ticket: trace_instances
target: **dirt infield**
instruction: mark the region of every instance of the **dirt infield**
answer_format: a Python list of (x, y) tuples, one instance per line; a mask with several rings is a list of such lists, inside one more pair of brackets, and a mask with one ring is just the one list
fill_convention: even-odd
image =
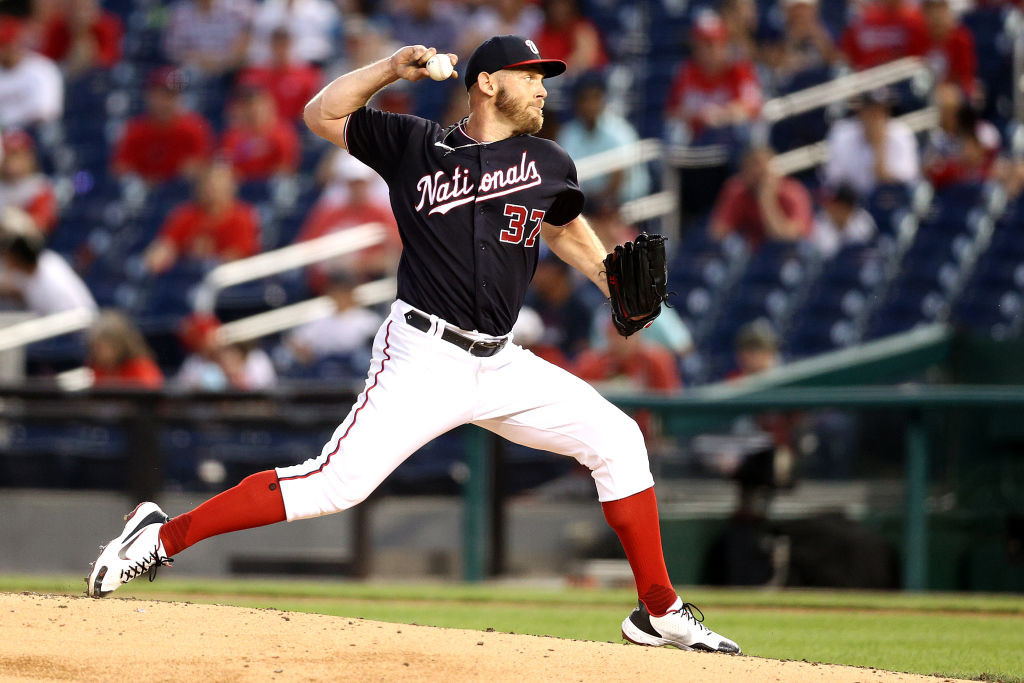
[(636, 647), (627, 645), (386, 623), (331, 616), (197, 604), (114, 599), (94, 600), (58, 595), (0, 594), (0, 680), (116, 680), (179, 681), (309, 680), (410, 681), (604, 681), (633, 680), (736, 681), (938, 682), (946, 679), (839, 666)]

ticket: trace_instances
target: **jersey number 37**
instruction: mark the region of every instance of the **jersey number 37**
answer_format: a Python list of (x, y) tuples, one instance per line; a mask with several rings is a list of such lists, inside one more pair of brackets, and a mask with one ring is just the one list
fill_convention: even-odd
[[(499, 235), (500, 242), (512, 244), (523, 243), (525, 247), (533, 247), (540, 232), (545, 211), (538, 209), (529, 210), (524, 206), (513, 204), (505, 204), (503, 215), (510, 218), (508, 228), (502, 229)], [(528, 217), (531, 225), (527, 236), (527, 221)]]

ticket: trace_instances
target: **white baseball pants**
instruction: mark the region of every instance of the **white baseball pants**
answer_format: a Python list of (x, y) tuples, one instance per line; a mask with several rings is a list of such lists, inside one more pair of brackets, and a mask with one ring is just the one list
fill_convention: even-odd
[(404, 314), (413, 308), (399, 299), (376, 336), (366, 386), (319, 456), (296, 466), (277, 468), (288, 521), (335, 513), (359, 504), (412, 453), (434, 438), (462, 424), (473, 423), (519, 444), (574, 457), (591, 470), (602, 502), (628, 497), (653, 486), (644, 439), (635, 422), (597, 393), (589, 384), (510, 342), (496, 355), (480, 359), (441, 338), (445, 322), (431, 315), (432, 325), (425, 333), (405, 323)]

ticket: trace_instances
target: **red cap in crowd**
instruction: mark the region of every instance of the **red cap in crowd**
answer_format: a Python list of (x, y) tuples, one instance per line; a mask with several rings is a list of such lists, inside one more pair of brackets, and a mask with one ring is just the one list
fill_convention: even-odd
[(6, 45), (11, 43), (20, 38), (24, 31), (25, 26), (24, 21), (16, 17), (3, 14), (0, 18), (0, 45)]
[(34, 141), (29, 134), (21, 130), (10, 130), (3, 133), (2, 140), (2, 145), (4, 153), (12, 153), (22, 151), (32, 151), (35, 147)]
[(183, 71), (177, 68), (168, 66), (154, 68), (149, 74), (147, 78), (147, 87), (150, 89), (162, 89), (173, 92), (180, 92), (184, 90), (187, 84), (187, 76)]
[(207, 346), (211, 340), (211, 336), (215, 334), (222, 324), (213, 314), (195, 313), (186, 318), (182, 323), (179, 332), (179, 337), (183, 345), (191, 352), (198, 352)]

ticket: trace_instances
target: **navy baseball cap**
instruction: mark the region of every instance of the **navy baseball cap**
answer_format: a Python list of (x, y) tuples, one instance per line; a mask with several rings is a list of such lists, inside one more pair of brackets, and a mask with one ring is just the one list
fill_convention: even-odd
[(468, 90), (475, 84), (480, 73), (491, 73), (507, 68), (534, 65), (541, 67), (546, 77), (561, 75), (567, 68), (565, 62), (555, 59), (542, 59), (535, 43), (531, 40), (520, 36), (510, 35), (502, 35), (490, 38), (477, 47), (469, 59), (465, 73), (465, 83)]

